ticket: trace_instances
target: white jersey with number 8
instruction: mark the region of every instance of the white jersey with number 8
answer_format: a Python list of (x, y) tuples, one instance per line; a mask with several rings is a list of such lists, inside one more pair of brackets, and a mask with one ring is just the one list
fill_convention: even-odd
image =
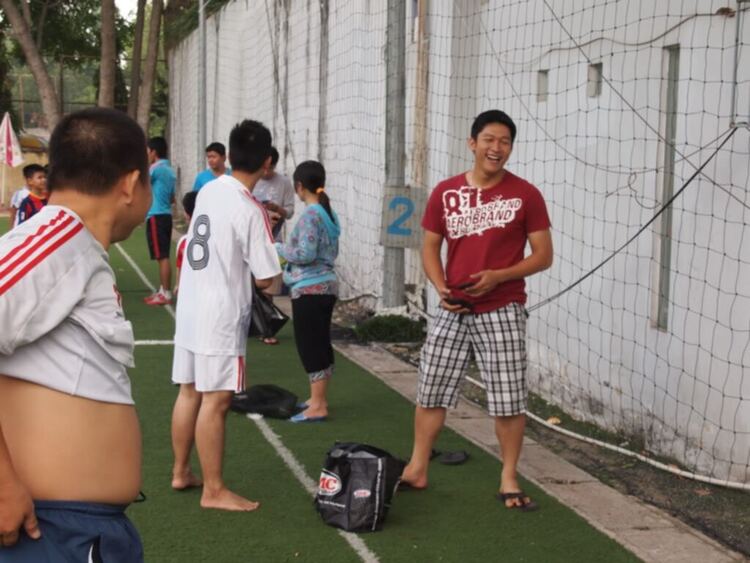
[(281, 270), (266, 212), (242, 183), (232, 176), (221, 176), (203, 187), (199, 193), (188, 231), (188, 236), (179, 283), (179, 296), (176, 314), (175, 344), (196, 354), (244, 356), (251, 313), (252, 289), (251, 275), (258, 279), (267, 279), (278, 275)]

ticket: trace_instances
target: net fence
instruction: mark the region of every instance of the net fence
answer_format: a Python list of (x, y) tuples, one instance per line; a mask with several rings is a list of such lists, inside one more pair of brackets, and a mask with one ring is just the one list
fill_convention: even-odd
[[(750, 146), (747, 124), (750, 114), (750, 2), (647, 0), (607, 1), (413, 0), (406, 6), (406, 183), (414, 190), (430, 190), (437, 182), (471, 167), (474, 158), (465, 144), (473, 117), (485, 109), (501, 108), (515, 119), (519, 132), (508, 168), (541, 189), (552, 219), (556, 260), (552, 268), (527, 280), (531, 391), (578, 419), (605, 428), (651, 454), (718, 480), (749, 483), (750, 471), (750, 245), (743, 243), (750, 233)], [(328, 172), (327, 189), (344, 227), (338, 265), (343, 298), (364, 298), (372, 307), (382, 303), (384, 265), (380, 235), (386, 160), (386, 0), (368, 2), (269, 0), (230, 3), (207, 21), (208, 141), (226, 142), (230, 128), (243, 117), (261, 120), (271, 129), (281, 157), (277, 170), (291, 175), (295, 165), (307, 159), (321, 159)], [(179, 169), (181, 189), (189, 189), (200, 167), (197, 124), (198, 37), (196, 32), (176, 47), (169, 56), (172, 161)], [(405, 250), (407, 300), (411, 309), (429, 317), (438, 300), (424, 280), (418, 249)]]
[[(100, 61), (96, 58), (77, 55), (62, 55), (54, 59), (46, 59), (45, 63), (54, 85), (63, 114), (97, 105)], [(11, 93), (11, 102), (18, 115), (18, 127), (22, 129), (49, 129), (42, 107), (41, 100), (35, 80), (29, 67), (24, 64), (16, 64), (9, 73), (9, 82), (12, 86)], [(166, 84), (162, 84), (166, 75), (166, 61), (162, 59), (157, 62), (157, 85), (152, 103), (151, 128), (153, 134), (162, 134), (166, 126), (167, 103), (166, 98)], [(131, 60), (121, 55), (115, 81), (115, 108), (127, 111), (131, 75), (130, 70)]]

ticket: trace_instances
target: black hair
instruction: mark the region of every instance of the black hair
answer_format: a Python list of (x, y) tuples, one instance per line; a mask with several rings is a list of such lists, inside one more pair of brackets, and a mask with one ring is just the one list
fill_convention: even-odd
[(262, 123), (252, 120), (244, 120), (232, 129), (229, 140), (229, 158), (232, 169), (253, 174), (259, 170), (270, 155), (271, 145), (271, 133)]
[(505, 112), (498, 110), (489, 110), (479, 114), (475, 119), (471, 128), (471, 138), (476, 140), (483, 129), (489, 124), (498, 123), (507, 126), (511, 134), (511, 145), (515, 140), (517, 131), (516, 126), (512, 119)]
[(37, 164), (29, 164), (23, 168), (23, 174), (26, 179), (33, 177), (33, 175), (40, 172), (47, 174), (44, 166)]
[(198, 192), (194, 191), (190, 191), (185, 194), (182, 199), (182, 204), (183, 208), (187, 215), (192, 217), (195, 206), (197, 196)]
[(164, 137), (156, 136), (158, 137), (153, 137), (148, 140), (148, 148), (149, 148), (155, 151), (159, 159), (166, 159), (168, 154), (168, 147), (166, 139)]
[(140, 181), (147, 184), (149, 178), (145, 136), (140, 126), (123, 112), (106, 108), (88, 108), (63, 117), (53, 131), (49, 143), (49, 169), (48, 192), (63, 188), (71, 188), (86, 194), (96, 195), (108, 192), (122, 176), (136, 170), (140, 172)]
[(299, 182), (305, 190), (318, 194), (320, 204), (324, 209), (333, 221), (333, 216), (329, 198), (325, 191), (318, 192), (317, 189), (325, 187), (326, 175), (325, 169), (321, 163), (317, 161), (310, 160), (300, 163), (296, 168), (293, 175), (293, 179), (295, 186)]
[(272, 146), (270, 154), (271, 158), (271, 167), (275, 167), (279, 160), (280, 155), (276, 147)]
[(225, 145), (219, 142), (212, 142), (206, 147), (205, 152), (214, 152), (222, 156), (226, 156), (226, 150)]

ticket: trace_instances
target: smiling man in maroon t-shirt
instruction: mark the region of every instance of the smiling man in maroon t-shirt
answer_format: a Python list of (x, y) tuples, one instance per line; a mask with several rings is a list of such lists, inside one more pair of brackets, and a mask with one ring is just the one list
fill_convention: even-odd
[[(474, 169), (439, 183), (430, 196), (422, 223), (425, 232), (422, 256), (425, 272), (441, 298), (441, 307), (434, 319), (422, 350), (415, 422), (415, 442), (411, 459), (404, 471), (402, 481), (414, 488), (425, 488), (432, 446), (444, 424), (447, 407), (456, 407), (460, 381), (473, 351), (487, 391), (489, 413), (495, 418), (495, 427), (504, 461), (498, 498), (508, 508), (533, 510), (537, 505), (520, 490), (516, 469), (524, 435), (526, 400), (526, 298), (524, 278), (550, 267), (553, 257), (550, 223), (543, 197), (537, 188), (505, 169), (516, 135), (516, 126), (508, 115), (498, 109), (481, 113), (473, 123), (468, 144), (475, 156)], [(447, 260), (444, 268), (440, 254), (443, 241), (447, 242)], [(524, 256), (527, 241), (532, 253)]]

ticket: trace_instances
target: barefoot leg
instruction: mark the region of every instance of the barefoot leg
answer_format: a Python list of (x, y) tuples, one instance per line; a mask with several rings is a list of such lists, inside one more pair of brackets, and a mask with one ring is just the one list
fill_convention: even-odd
[(309, 417), (328, 416), (327, 389), (329, 382), (329, 378), (322, 378), (310, 382), (311, 397), (307, 402), (308, 407), (304, 412), (305, 416)]
[(257, 509), (259, 504), (244, 498), (228, 490), (223, 481), (222, 474), (226, 415), (229, 408), (233, 392), (228, 391), (204, 392), (197, 420), (195, 437), (204, 480), (201, 502), (201, 507), (237, 511), (251, 511)]
[(197, 392), (193, 384), (181, 384), (179, 392), (173, 409), (171, 433), (174, 456), (172, 487), (177, 490), (200, 486), (202, 481), (193, 474), (190, 465), (190, 456), (194, 441), (196, 421), (201, 402), (201, 393)]
[[(509, 493), (521, 491), (518, 481), (517, 466), (521, 451), (526, 420), (524, 414), (495, 418), (495, 430), (501, 449), (503, 463), (500, 492)], [(506, 507), (519, 506), (525, 503), (522, 499), (510, 498), (505, 501)]]
[(423, 488), (427, 487), (429, 462), (433, 446), (445, 422), (446, 408), (428, 408), (416, 406), (414, 427), (415, 437), (413, 450), (411, 458), (402, 475), (402, 479), (407, 482), (414, 488)]

